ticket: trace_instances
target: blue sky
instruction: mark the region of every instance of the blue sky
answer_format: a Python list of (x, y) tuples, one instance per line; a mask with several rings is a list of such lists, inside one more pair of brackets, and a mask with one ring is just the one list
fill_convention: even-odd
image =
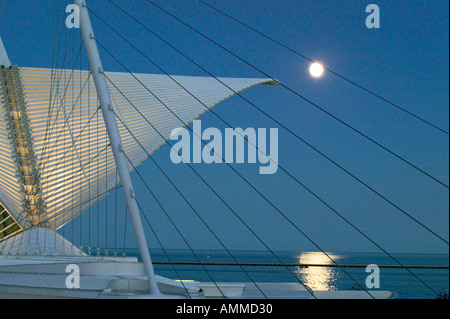
[[(448, 1), (340, 1), (208, 0), (207, 2), (329, 68), (448, 131), (449, 112)], [(255, 66), (448, 185), (449, 181), (449, 150), (448, 135), (434, 129), (329, 73), (319, 79), (312, 79), (308, 73), (309, 62), (232, 21), (194, 0), (170, 0), (155, 2)], [(448, 189), (397, 159), (280, 86), (259, 86), (242, 94), (248, 99), (434, 231), (448, 240)], [(287, 170), (381, 246), (389, 252), (448, 252), (448, 246), (436, 238), (280, 127), (279, 163)], [(258, 165), (234, 165), (240, 172), (325, 251), (380, 251), (280, 170), (273, 176), (258, 175)], [(259, 236), (274, 250), (314, 251), (318, 250), (227, 167), (223, 165), (196, 165), (198, 170)], [(54, 1), (40, 2), (19, 0), (0, 2), (0, 33), (12, 63), (20, 66), (51, 67)], [(216, 76), (247, 77), (266, 77), (185, 27), (144, 0), (127, 1), (115, 0), (119, 5)], [(155, 153), (154, 158), (183, 191), (229, 249), (262, 249), (261, 244), (249, 232), (186, 166), (172, 164), (169, 155), (170, 148), (166, 145)], [(88, 5), (169, 73), (184, 75), (207, 75), (105, 1), (89, 0)], [(138, 168), (193, 247), (212, 249), (221, 247), (149, 160)], [(96, 17), (91, 17), (97, 38), (134, 72), (161, 73), (111, 32)], [(278, 127), (238, 96), (218, 106), (215, 111), (234, 127)], [(137, 177), (133, 175), (149, 219), (165, 248), (185, 248), (185, 245)], [(365, 7), (375, 2), (381, 9), (381, 29), (367, 29)], [(202, 126), (224, 129), (225, 125), (211, 113), (202, 116)], [(101, 49), (104, 68), (110, 71), (125, 71)], [(159, 247), (150, 231), (146, 228), (151, 247)]]

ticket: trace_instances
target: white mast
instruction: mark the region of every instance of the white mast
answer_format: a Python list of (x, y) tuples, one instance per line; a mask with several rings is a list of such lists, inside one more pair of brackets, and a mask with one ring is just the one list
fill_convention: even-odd
[(92, 74), (95, 84), (110, 142), (112, 151), (114, 156), (121, 182), (123, 191), (137, 240), (141, 256), (148, 278), (150, 292), (152, 297), (161, 297), (162, 295), (158, 288), (153, 267), (144, 232), (138, 207), (134, 195), (134, 191), (128, 168), (127, 161), (122, 144), (114, 112), (112, 110), (112, 103), (104, 72), (86, 4), (85, 0), (74, 0), (75, 4), (80, 8), (80, 24), (83, 41), (86, 49)]

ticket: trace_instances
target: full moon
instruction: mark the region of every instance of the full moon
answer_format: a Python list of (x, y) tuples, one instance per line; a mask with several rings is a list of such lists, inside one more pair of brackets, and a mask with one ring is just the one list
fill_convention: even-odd
[(324, 73), (324, 68), (321, 64), (317, 63), (312, 63), (309, 70), (312, 76), (317, 78), (321, 77)]

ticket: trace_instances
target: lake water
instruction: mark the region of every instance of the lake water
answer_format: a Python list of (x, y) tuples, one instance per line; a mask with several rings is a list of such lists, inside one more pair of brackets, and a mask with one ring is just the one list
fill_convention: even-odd
[[(151, 250), (152, 262), (156, 262), (155, 271), (159, 275), (175, 279), (180, 278), (186, 280), (229, 282), (300, 282), (316, 290), (326, 291), (337, 290), (367, 289), (365, 283), (368, 275), (365, 266), (372, 264), (381, 265), (399, 265), (394, 260), (385, 254), (371, 253), (327, 253), (328, 257), (322, 253), (308, 252), (277, 252), (273, 253), (257, 251), (234, 251), (230, 253), (223, 251), (196, 251), (195, 255), (191, 251), (177, 250), (165, 251)], [(410, 273), (405, 269), (380, 267), (380, 290), (387, 290), (396, 292), (399, 299), (436, 299), (436, 292), (445, 291), (448, 295), (449, 287), (449, 256), (434, 254), (396, 254), (392, 256), (403, 265), (414, 266), (443, 266), (447, 269), (410, 269)], [(249, 263), (253, 264), (282, 263), (290, 264), (294, 263), (327, 265), (333, 263), (330, 258), (340, 265), (359, 265), (363, 267), (310, 267), (306, 268), (296, 267), (265, 266), (197, 265), (172, 265), (158, 264), (158, 262), (176, 262), (231, 263)], [(136, 251), (127, 251), (128, 256), (136, 255)]]

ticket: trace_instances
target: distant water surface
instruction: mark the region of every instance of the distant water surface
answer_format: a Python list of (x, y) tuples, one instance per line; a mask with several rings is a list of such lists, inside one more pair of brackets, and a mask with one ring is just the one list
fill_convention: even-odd
[[(232, 282), (300, 282), (315, 290), (327, 291), (338, 290), (367, 289), (365, 284), (368, 274), (365, 267), (371, 264), (382, 266), (400, 265), (387, 255), (379, 253), (329, 253), (325, 254), (316, 252), (277, 252), (273, 253), (257, 251), (232, 251), (230, 255), (227, 251), (201, 250), (193, 252), (185, 250), (172, 250), (168, 251), (152, 250), (151, 253), (153, 262), (183, 262), (222, 263), (265, 264), (288, 264), (331, 265), (335, 263), (339, 265), (358, 265), (363, 267), (308, 267), (258, 266), (248, 265), (244, 266), (224, 265), (175, 265), (155, 264), (155, 270), (157, 274), (168, 278), (203, 281)], [(441, 254), (394, 254), (393, 257), (404, 266), (417, 266), (448, 267), (444, 269), (421, 269), (411, 268), (409, 273), (406, 269), (380, 267), (380, 290), (387, 290), (396, 292), (399, 299), (435, 299), (438, 292), (449, 292), (449, 255)], [(127, 255), (136, 255), (136, 251), (129, 250)]]

